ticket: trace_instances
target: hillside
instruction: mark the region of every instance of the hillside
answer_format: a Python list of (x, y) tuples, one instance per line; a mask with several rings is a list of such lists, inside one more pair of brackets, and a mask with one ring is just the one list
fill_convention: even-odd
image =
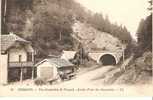
[(73, 24), (72, 28), (74, 33), (73, 36), (73, 37), (84, 45), (84, 46), (93, 51), (99, 50), (108, 51), (121, 51), (122, 47), (122, 42), (121, 44), (120, 40), (113, 36), (108, 33), (99, 31), (98, 30), (94, 28), (90, 25), (86, 23), (82, 23), (78, 21), (77, 21)]
[[(113, 36), (119, 39), (119, 40), (123, 40), (130, 41), (131, 39), (130, 34), (125, 27), (117, 25), (113, 23), (111, 23), (109, 19), (102, 16), (102, 14), (92, 13), (86, 9), (81, 5), (75, 1), (73, 0), (28, 0), (24, 1), (18, 0), (10, 0), (12, 1), (7, 3), (6, 12), (7, 16), (3, 15), (4, 16), (6, 20), (2, 23), (5, 28), (3, 26), (3, 31), (2, 34), (6, 34), (9, 32), (13, 32), (28, 40), (32, 42), (33, 46), (36, 48), (38, 55), (36, 56), (40, 57), (55, 53), (56, 50), (57, 54), (60, 52), (64, 49), (69, 50), (75, 50), (75, 45), (76, 41), (73, 41), (72, 35), (74, 34), (72, 27), (73, 24), (74, 26), (74, 19), (76, 19), (80, 22), (82, 23), (86, 23), (87, 27), (89, 25), (94, 28), (95, 33), (93, 34), (97, 34), (97, 39), (92, 43), (96, 46), (101, 47), (102, 44), (103, 46), (102, 40), (103, 36), (102, 34), (99, 38), (100, 31), (101, 32), (111, 35), (106, 35), (111, 38)], [(90, 34), (87, 32), (89, 37), (91, 38)], [(97, 42), (97, 41), (101, 40), (101, 43)], [(107, 49), (111, 49), (108, 46)], [(4, 14), (4, 12), (1, 13)], [(15, 12), (17, 13), (12, 13)]]

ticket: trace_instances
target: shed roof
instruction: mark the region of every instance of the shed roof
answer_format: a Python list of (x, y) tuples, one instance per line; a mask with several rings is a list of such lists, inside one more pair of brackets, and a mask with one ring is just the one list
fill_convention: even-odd
[(70, 62), (66, 60), (58, 58), (51, 58), (49, 59), (45, 59), (35, 65), (36, 66), (37, 66), (46, 61), (47, 61), (52, 64), (52, 63), (56, 64), (58, 68), (66, 67), (70, 66), (74, 66), (75, 65)]
[(30, 43), (30, 42), (12, 33), (5, 35), (1, 35), (1, 51), (5, 51), (9, 49), (12, 45), (14, 45), (15, 42), (21, 42), (26, 43)]
[(67, 51), (63, 50), (61, 57), (61, 59), (70, 60), (68, 59), (73, 59), (76, 53), (76, 51)]

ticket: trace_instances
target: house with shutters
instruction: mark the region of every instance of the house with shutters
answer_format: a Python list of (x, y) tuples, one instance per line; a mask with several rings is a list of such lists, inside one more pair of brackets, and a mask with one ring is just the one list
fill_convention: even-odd
[(34, 76), (35, 71), (34, 64), (34, 50), (30, 42), (18, 36), (13, 33), (9, 33), (11, 34), (1, 35), (1, 49), (0, 62), (1, 60), (0, 69), (0, 84), (7, 84), (9, 82), (18, 81), (22, 81), (26, 79), (33, 78), (34, 78), (35, 74)]

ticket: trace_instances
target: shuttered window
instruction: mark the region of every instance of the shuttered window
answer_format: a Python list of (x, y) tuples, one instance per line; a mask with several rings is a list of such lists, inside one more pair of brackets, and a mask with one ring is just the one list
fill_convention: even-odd
[(27, 61), (32, 61), (32, 52), (27, 52)]

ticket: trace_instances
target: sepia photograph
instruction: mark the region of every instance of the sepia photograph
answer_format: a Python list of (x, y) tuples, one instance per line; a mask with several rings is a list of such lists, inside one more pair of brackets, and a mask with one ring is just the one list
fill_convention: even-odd
[(1, 9), (0, 32), (0, 96), (153, 96), (153, 90), (152, 43), (152, 0), (0, 0)]

